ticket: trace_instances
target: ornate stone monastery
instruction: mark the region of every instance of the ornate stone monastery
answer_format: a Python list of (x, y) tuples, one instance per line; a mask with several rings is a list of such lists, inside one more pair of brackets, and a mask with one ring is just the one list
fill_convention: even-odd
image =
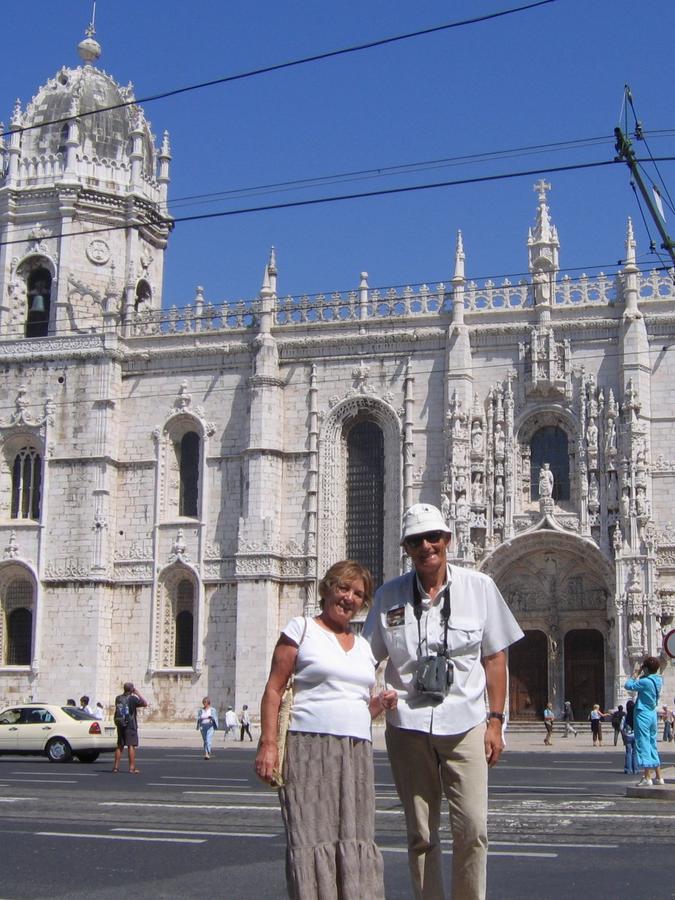
[[(453, 277), (445, 284), (387, 293), (370, 289), (366, 272), (352, 293), (285, 299), (279, 292), (273, 251), (257, 298), (249, 303), (211, 305), (200, 291), (185, 309), (161, 309), (163, 262), (172, 223), (166, 206), (171, 154), (166, 133), (158, 147), (141, 108), (134, 104), (98, 112), (134, 97), (97, 66), (100, 48), (91, 34), (78, 46), (83, 65), (59, 70), (24, 107), (17, 101), (0, 157), (0, 700), (90, 695), (109, 703), (123, 678), (137, 681), (157, 718), (190, 717), (205, 693), (218, 705), (257, 706), (279, 629), (291, 615), (317, 609), (317, 577), (336, 559), (352, 555), (371, 566), (379, 582), (403, 570), (398, 531), (403, 508), (419, 500), (440, 505), (453, 531), (453, 560), (493, 576), (527, 635), (510, 653), (510, 712), (513, 717), (537, 716), (549, 698), (557, 709), (568, 698), (581, 718), (595, 701), (605, 708), (625, 699), (622, 683), (638, 657), (658, 652), (675, 614), (675, 390), (675, 296), (672, 272), (640, 273), (632, 227), (628, 221), (623, 266), (615, 274), (574, 280), (560, 274), (560, 243), (541, 180), (526, 248), (531, 277), (523, 282), (479, 285), (467, 279), (461, 234), (457, 240)], [(665, 702), (673, 697), (675, 668), (668, 668)]]

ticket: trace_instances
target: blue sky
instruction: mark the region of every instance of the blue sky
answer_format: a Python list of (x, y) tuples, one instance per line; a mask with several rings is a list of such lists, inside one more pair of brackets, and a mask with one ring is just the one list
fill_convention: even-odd
[[(170, 130), (173, 158), (170, 192), (175, 216), (317, 197), (613, 158), (613, 128), (619, 122), (624, 83), (629, 83), (646, 132), (671, 131), (648, 138), (653, 155), (675, 155), (675, 121), (672, 98), (675, 7), (671, 0), (653, 0), (640, 6), (627, 0), (557, 0), (549, 5), (491, 21), (154, 102), (145, 107), (156, 136)], [(463, 230), (468, 278), (519, 278), (527, 271), (526, 231), (534, 222), (537, 176), (177, 225), (170, 241), (165, 272), (164, 305), (190, 303), (198, 283), (212, 302), (256, 296), (270, 245), (276, 246), (281, 295), (352, 289), (365, 269), (372, 287), (448, 280), (452, 274), (456, 230)], [(368, 0), (209, 3), (180, 0), (98, 0), (96, 26), (103, 53), (99, 65), (123, 84), (132, 81), (138, 97), (271, 64), (517, 6), (508, 0), (458, 0), (451, 2)], [(624, 166), (549, 175), (551, 212), (561, 240), (561, 266), (596, 272), (598, 267), (612, 273), (623, 254), (627, 215), (634, 216), (640, 262), (655, 265)], [(0, 117), (8, 122), (16, 96), (24, 102), (63, 65), (78, 65), (76, 46), (92, 13), (90, 0), (33, 0), (32, 4), (4, 3)], [(217, 192), (588, 138), (605, 138), (596, 144), (407, 172), (394, 177), (370, 177), (248, 196), (212, 198), (205, 204), (179, 202), (178, 198)], [(665, 181), (675, 192), (675, 165), (661, 164)]]

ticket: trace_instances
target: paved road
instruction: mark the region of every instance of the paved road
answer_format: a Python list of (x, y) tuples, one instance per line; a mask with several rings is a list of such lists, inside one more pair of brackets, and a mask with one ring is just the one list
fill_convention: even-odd
[[(252, 745), (220, 745), (213, 759), (206, 763), (188, 743), (177, 747), (144, 747), (139, 756), (141, 775), (112, 774), (107, 756), (92, 765), (54, 765), (37, 758), (0, 757), (0, 824), (2, 848), (1, 900), (56, 898), (101, 900), (222, 897), (246, 900), (274, 900), (285, 896), (283, 876), (284, 839), (275, 795), (252, 777)], [(519, 900), (602, 896), (647, 900), (675, 897), (675, 889), (664, 884), (660, 863), (671, 865), (675, 832), (675, 803), (626, 798), (620, 751), (555, 751), (510, 752), (493, 774), (490, 791), (489, 897), (495, 900)], [(401, 812), (392, 784), (385, 753), (376, 750), (377, 834), (385, 859), (387, 900), (410, 898)], [(675, 764), (675, 753), (665, 753), (666, 761)], [(452, 851), (448, 832), (445, 847)]]

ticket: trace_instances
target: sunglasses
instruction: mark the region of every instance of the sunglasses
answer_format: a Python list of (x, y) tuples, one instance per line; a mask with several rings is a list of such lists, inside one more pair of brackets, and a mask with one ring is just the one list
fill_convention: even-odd
[(414, 548), (419, 547), (425, 541), (431, 544), (437, 543), (447, 534), (445, 532), (439, 530), (411, 536), (405, 539), (405, 543)]

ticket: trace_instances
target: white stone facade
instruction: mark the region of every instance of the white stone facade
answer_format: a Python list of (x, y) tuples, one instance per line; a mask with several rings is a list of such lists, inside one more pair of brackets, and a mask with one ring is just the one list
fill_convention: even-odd
[[(675, 309), (672, 272), (640, 274), (629, 222), (624, 266), (615, 275), (575, 280), (559, 277), (559, 243), (542, 181), (528, 245), (530, 281), (479, 286), (467, 280), (461, 235), (451, 284), (384, 294), (369, 289), (365, 272), (353, 294), (297, 300), (279, 296), (274, 254), (255, 303), (214, 308), (199, 294), (185, 310), (161, 311), (163, 257), (172, 222), (165, 211), (170, 155), (167, 135), (158, 150), (142, 111), (135, 106), (85, 117), (84, 113), (131, 97), (95, 65), (98, 54), (92, 35), (81, 44), (84, 66), (61, 71), (12, 117), (12, 135), (2, 148), (0, 188), (0, 366), (4, 400), (0, 422), (0, 698), (90, 696), (110, 702), (122, 680), (135, 679), (157, 718), (190, 717), (206, 693), (219, 705), (257, 706), (280, 627), (294, 614), (315, 609), (317, 576), (348, 551), (348, 439), (354, 422), (373, 422), (382, 438), (381, 566), (386, 579), (401, 571), (399, 528), (402, 509), (420, 499), (439, 504), (453, 529), (455, 560), (493, 575), (529, 638), (512, 656), (510, 694), (513, 715), (533, 716), (544, 702), (573, 698), (578, 716), (594, 701), (606, 707), (626, 698), (621, 685), (636, 658), (658, 650), (675, 617), (675, 453), (672, 449)], [(26, 129), (62, 115), (73, 116), (65, 125)], [(670, 666), (664, 700), (672, 699), (675, 683)]]

